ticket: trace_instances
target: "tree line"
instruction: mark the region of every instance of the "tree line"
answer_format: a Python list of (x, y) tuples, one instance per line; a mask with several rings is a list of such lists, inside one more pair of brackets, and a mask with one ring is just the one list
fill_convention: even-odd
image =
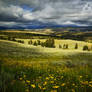
[[(41, 45), (43, 47), (55, 48), (55, 40), (52, 38), (48, 38), (45, 42), (41, 42), (40, 40), (34, 41), (30, 40), (29, 42), (28, 40), (28, 44), (36, 46)], [(60, 45), (59, 43), (59, 48), (62, 49), (69, 49), (69, 45), (67, 44)], [(83, 46), (83, 51), (88, 51), (92, 50), (92, 48), (90, 48), (86, 45)], [(78, 43), (76, 43), (74, 47), (75, 50), (76, 48), (76, 51), (79, 47)]]

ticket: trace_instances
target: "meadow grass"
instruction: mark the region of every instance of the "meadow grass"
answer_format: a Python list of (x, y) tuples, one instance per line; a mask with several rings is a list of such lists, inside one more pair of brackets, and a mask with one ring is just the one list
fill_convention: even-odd
[(31, 45), (18, 43), (16, 42), (0, 40), (0, 92), (42, 92), (91, 92), (92, 90), (92, 52), (90, 51), (83, 51), (79, 49), (77, 50), (64, 50), (57, 48), (47, 48), (39, 46), (33, 46)]

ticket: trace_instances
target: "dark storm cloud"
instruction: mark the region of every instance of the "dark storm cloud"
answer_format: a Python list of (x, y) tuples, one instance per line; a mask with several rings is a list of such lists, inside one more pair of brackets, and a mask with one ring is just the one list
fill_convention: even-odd
[[(25, 23), (27, 24), (33, 21), (34, 20), (40, 21), (43, 22), (54, 22), (58, 24), (67, 24), (84, 25), (91, 25), (92, 21), (92, 0), (0, 0), (0, 25), (7, 25), (5, 24), (14, 25), (21, 24), (25, 25)], [(30, 11), (30, 9), (25, 9), (21, 6), (25, 5), (28, 6), (28, 7), (33, 9), (33, 11)]]

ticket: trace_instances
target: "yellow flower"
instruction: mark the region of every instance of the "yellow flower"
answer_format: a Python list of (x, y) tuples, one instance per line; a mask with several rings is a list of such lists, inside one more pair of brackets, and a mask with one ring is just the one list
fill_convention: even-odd
[(90, 84), (89, 85), (91, 88), (92, 86), (91, 84)]
[(65, 86), (65, 83), (62, 83), (61, 86)]
[(30, 84), (30, 80), (26, 80), (27, 83)]
[(79, 76), (81, 78), (84, 76)]
[(26, 78), (26, 75), (24, 75), (24, 78)]
[(46, 80), (43, 85), (46, 85), (47, 84)]
[(88, 81), (83, 81), (85, 82), (81, 82), (82, 84), (87, 85), (88, 83)]
[(92, 81), (89, 82), (91, 85)]
[(52, 79), (55, 77), (51, 76), (49, 77)]
[(31, 87), (34, 88), (36, 87), (35, 84), (31, 84)]
[(19, 80), (22, 80), (24, 78), (19, 78)]
[(41, 89), (42, 88), (41, 85), (39, 85), (37, 86)]
[(45, 87), (41, 89), (45, 90), (47, 88)]
[(50, 81), (50, 83), (54, 83), (54, 81)]
[(60, 87), (58, 86), (53, 86), (53, 88), (57, 88), (56, 89)]
[(57, 92), (57, 90), (52, 90), (49, 92)]
[(72, 85), (75, 86), (74, 82)]
[(48, 76), (47, 78), (46, 76), (46, 80), (49, 80)]

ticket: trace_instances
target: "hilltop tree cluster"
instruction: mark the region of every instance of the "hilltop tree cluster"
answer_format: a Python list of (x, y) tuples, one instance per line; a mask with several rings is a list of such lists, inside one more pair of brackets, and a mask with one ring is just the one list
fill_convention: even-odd
[(53, 38), (50, 38), (48, 39), (44, 42), (42, 42), (39, 40), (33, 42), (32, 40), (31, 40), (27, 43), (35, 46), (40, 45), (43, 47), (55, 48), (55, 42)]

